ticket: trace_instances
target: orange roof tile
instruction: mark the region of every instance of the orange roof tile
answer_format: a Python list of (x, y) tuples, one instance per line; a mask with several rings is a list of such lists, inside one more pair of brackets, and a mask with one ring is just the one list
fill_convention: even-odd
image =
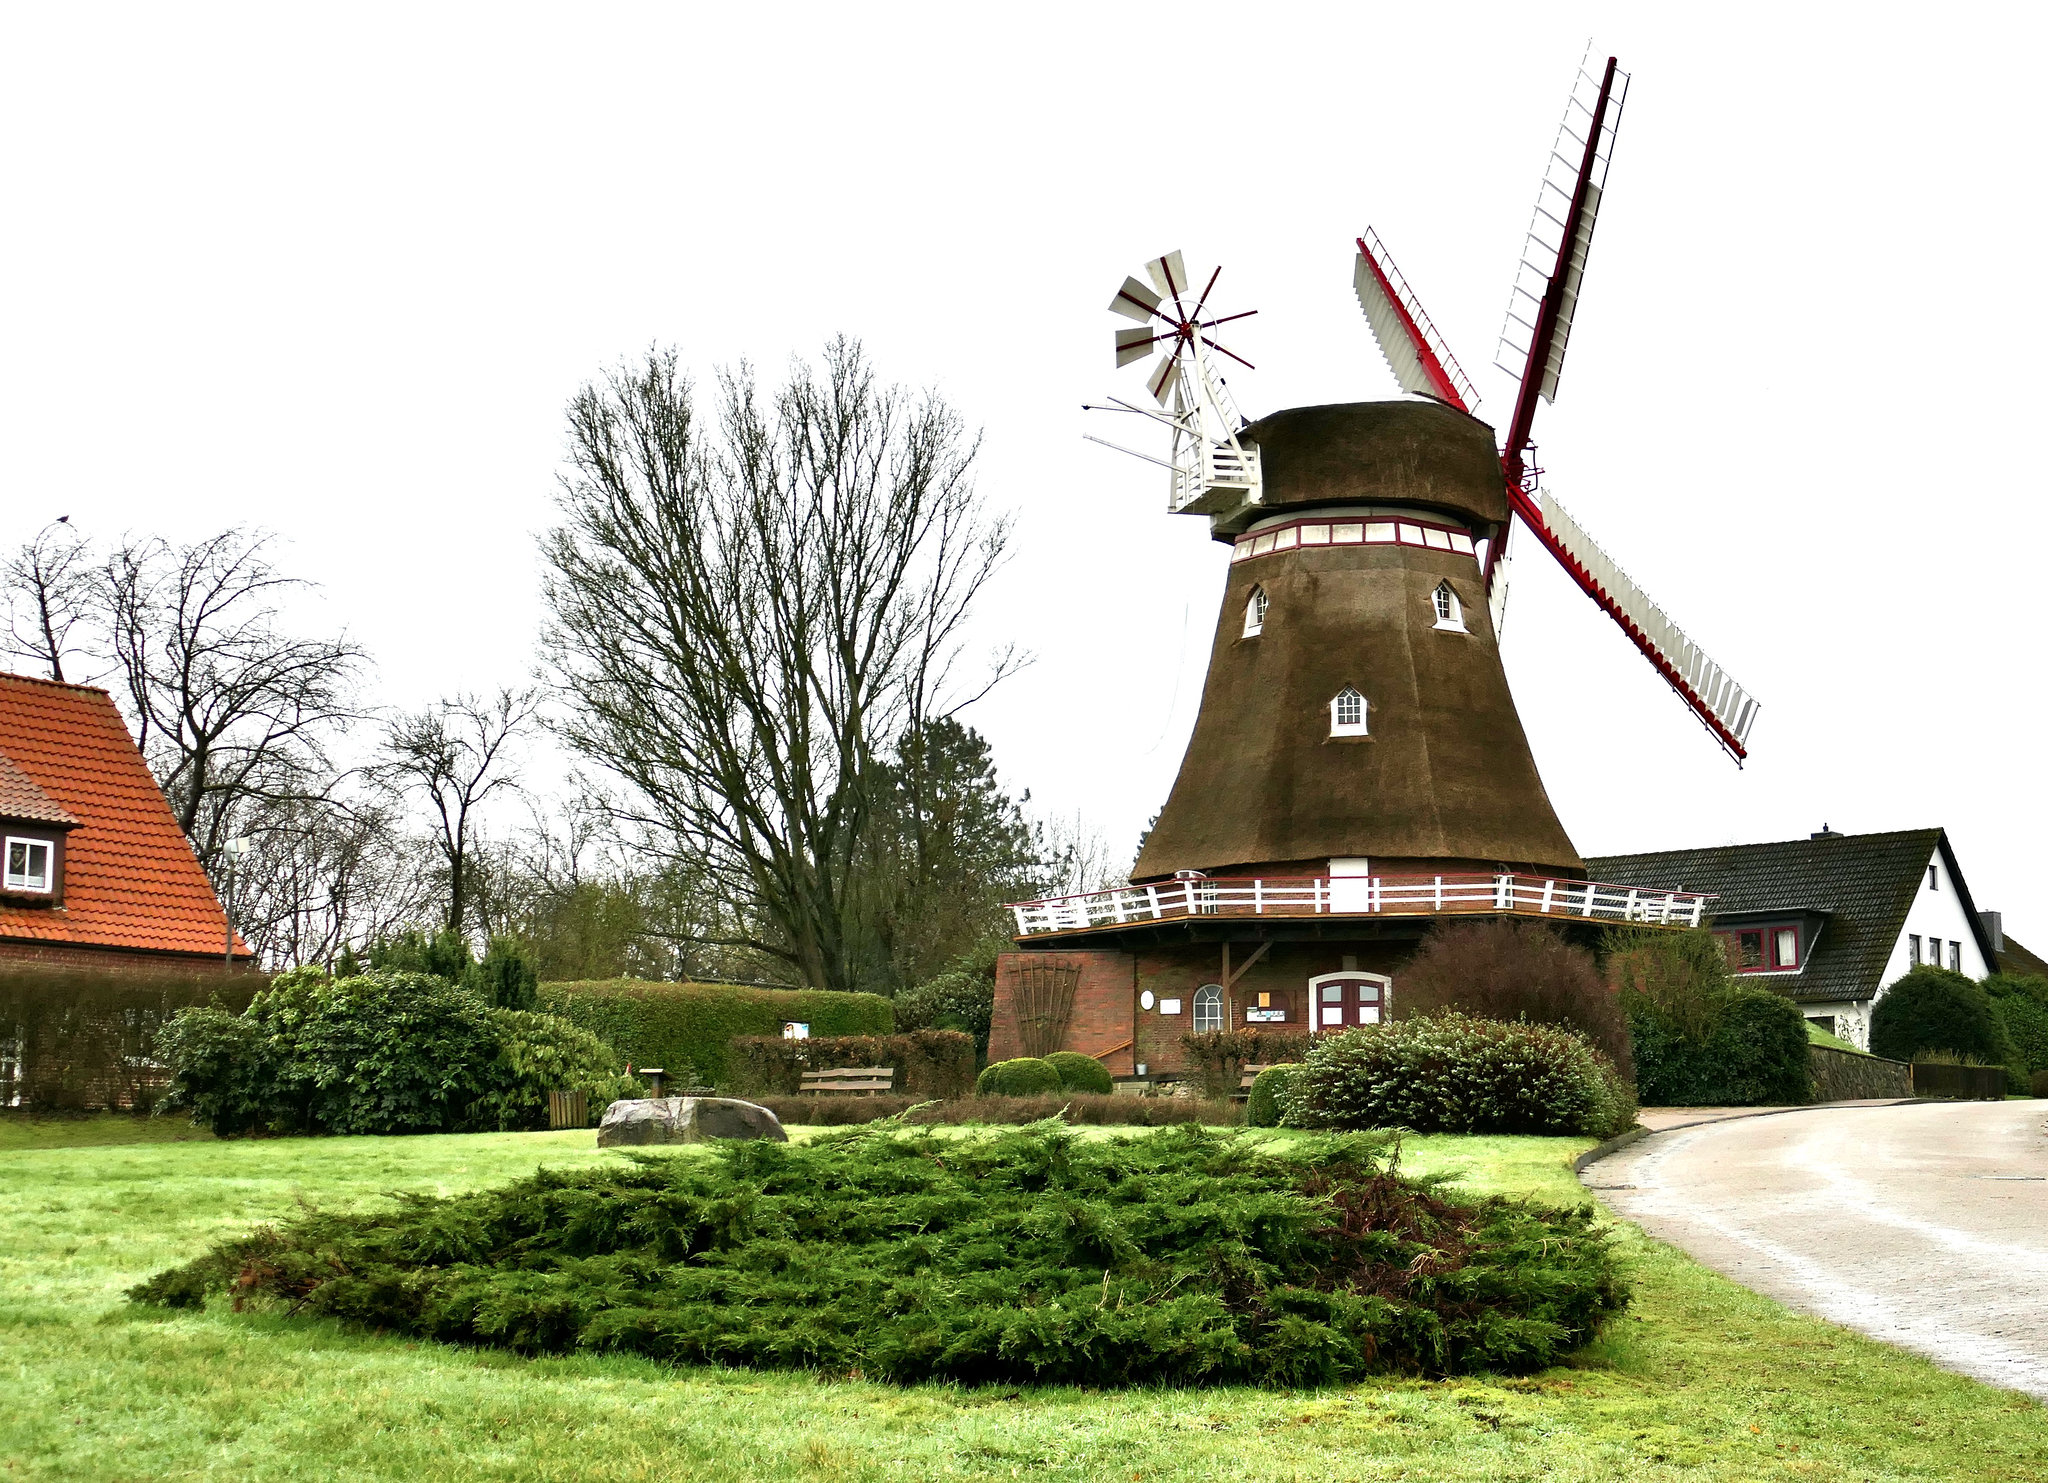
[[(54, 908), (0, 903), (0, 939), (185, 954), (221, 954), (226, 926), (222, 907), (108, 693), (99, 689), (0, 673), (0, 751), (42, 796), (79, 822), (66, 836), (62, 906)], [(249, 954), (237, 940), (237, 957)]]
[(0, 820), (28, 822), (49, 825), (60, 829), (77, 825), (79, 821), (56, 804), (4, 755), (0, 752)]

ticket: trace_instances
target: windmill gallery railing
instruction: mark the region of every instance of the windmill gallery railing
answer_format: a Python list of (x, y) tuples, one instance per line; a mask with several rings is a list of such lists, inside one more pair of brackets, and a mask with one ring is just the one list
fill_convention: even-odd
[(1464, 913), (1501, 913), (1692, 928), (1701, 924), (1710, 895), (1515, 874), (1183, 879), (1013, 904), (1019, 936), (1205, 917), (1413, 916)]

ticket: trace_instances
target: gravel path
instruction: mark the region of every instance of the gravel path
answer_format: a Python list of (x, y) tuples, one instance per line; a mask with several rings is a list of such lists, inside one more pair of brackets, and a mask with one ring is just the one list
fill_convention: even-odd
[(1940, 1364), (1994, 1384), (2048, 1398), (2048, 1102), (2015, 1101), (1820, 1108), (1719, 1122), (1654, 1135), (1588, 1167), (1582, 1178), (1615, 1211), (1737, 1281), (1803, 1311), (1925, 1354)]

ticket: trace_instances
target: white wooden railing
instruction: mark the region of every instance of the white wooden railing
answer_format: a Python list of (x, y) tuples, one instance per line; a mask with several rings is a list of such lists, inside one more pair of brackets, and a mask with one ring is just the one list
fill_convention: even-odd
[(1019, 936), (1201, 916), (1401, 916), (1461, 913), (1500, 913), (1685, 927), (1700, 926), (1710, 895), (1503, 873), (1466, 875), (1182, 879), (1013, 904)]

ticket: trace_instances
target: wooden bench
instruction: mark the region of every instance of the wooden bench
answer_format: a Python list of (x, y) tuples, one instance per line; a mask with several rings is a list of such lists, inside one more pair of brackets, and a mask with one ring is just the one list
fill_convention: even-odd
[(802, 1072), (800, 1090), (801, 1094), (867, 1096), (894, 1092), (894, 1067), (852, 1067)]
[(1235, 1098), (1248, 1098), (1254, 1080), (1259, 1073), (1270, 1068), (1265, 1064), (1258, 1065), (1247, 1065), (1243, 1070), (1237, 1093)]

